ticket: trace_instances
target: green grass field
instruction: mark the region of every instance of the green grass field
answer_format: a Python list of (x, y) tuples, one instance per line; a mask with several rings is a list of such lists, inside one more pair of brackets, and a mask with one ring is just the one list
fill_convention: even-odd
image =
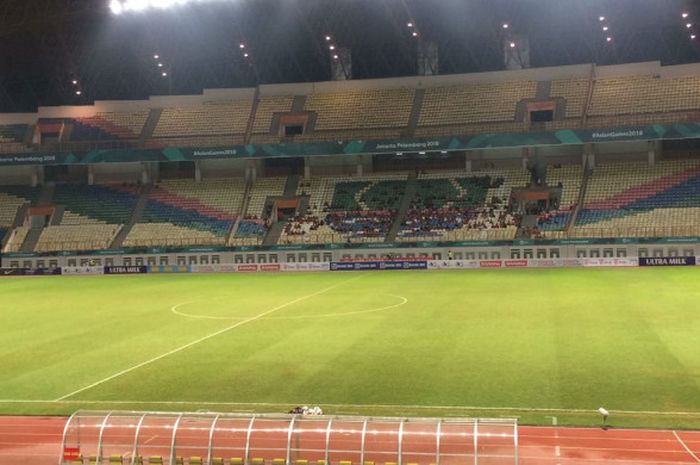
[(10, 278), (0, 281), (0, 414), (67, 414), (79, 408), (157, 410), (283, 411), (300, 404), (318, 404), (335, 413), (398, 415), (520, 416), (522, 423), (549, 424), (555, 415), (561, 424), (595, 424), (600, 420), (593, 412), (602, 405), (612, 411), (612, 424), (630, 426), (700, 427), (700, 269), (608, 269), (217, 275), (157, 275), (126, 277), (76, 277)]

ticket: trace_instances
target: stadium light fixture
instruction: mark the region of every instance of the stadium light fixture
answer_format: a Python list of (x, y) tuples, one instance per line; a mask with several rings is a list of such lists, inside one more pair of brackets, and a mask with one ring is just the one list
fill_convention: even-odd
[(245, 47), (245, 44), (241, 43), (240, 45), (239, 43), (239, 48), (242, 49), (246, 48)]
[(339, 57), (336, 53), (334, 56), (333, 54), (333, 59), (336, 60), (340, 59), (339, 58)]
[(408, 28), (412, 28), (414, 25), (412, 22), (408, 22), (407, 25)]
[(606, 41), (609, 42), (613, 41), (612, 40), (612, 37), (608, 36), (607, 38), (606, 36)]
[(604, 26), (602, 29), (604, 30), (602, 31), (608, 31), (609, 29), (609, 27), (608, 26)]
[(604, 20), (606, 19), (605, 16), (599, 16), (599, 18), (598, 18), (600, 22), (606, 21)]
[(77, 85), (78, 83), (78, 81), (74, 79), (74, 80), (71, 81), (73, 85)]
[(414, 31), (412, 34), (413, 37), (418, 37), (418, 33)]
[(163, 63), (159, 63), (156, 65), (160, 68), (162, 68), (164, 66)]
[(326, 34), (325, 39), (327, 42), (330, 41), (331, 41), (331, 36), (327, 35)]
[(516, 46), (517, 45), (513, 42), (510, 42), (510, 46), (511, 48), (515, 48)]
[(687, 12), (683, 12), (685, 13), (681, 13), (683, 14), (681, 15), (683, 19), (684, 19), (688, 18), (689, 14)]
[(508, 23), (504, 23), (502, 26), (503, 29), (507, 29), (509, 28), (509, 24)]
[(82, 93), (82, 91), (80, 90), (78, 90), (74, 93), (78, 96), (80, 96)]
[(690, 29), (692, 27), (692, 23), (687, 23), (686, 26), (686, 28)]
[(690, 37), (691, 40), (695, 40), (696, 39), (696, 35), (695, 34), (691, 34)]
[(244, 53), (243, 55), (246, 59), (247, 57), (248, 59), (249, 55), (248, 53)]
[(335, 47), (334, 45), (330, 45), (329, 48), (329, 50), (333, 51), (334, 49), (335, 51)]
[(153, 55), (154, 60), (157, 60), (161, 57), (157, 54)]
[(150, 9), (157, 9), (164, 10), (188, 4), (221, 1), (223, 0), (110, 0), (109, 5), (109, 9), (113, 14), (118, 15), (129, 12), (141, 12)]

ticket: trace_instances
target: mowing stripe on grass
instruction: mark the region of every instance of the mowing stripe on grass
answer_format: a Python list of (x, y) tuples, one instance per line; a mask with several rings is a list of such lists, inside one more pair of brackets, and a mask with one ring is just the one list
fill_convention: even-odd
[(356, 280), (365, 275), (361, 275), (338, 283), (314, 293), (299, 297), (254, 316), (238, 322), (169, 351), (121, 371), (55, 399), (55, 401), (63, 401), (73, 396), (140, 368), (179, 352), (205, 341), (244, 325), (253, 322), (282, 309), (313, 297), (323, 294), (343, 285)]
[[(255, 407), (270, 407), (286, 409), (292, 405), (303, 405), (309, 401), (294, 401), (285, 403), (271, 402), (249, 402), (185, 401), (105, 400), (36, 400), (0, 399), (0, 404), (43, 404), (77, 404), (94, 405), (103, 404), (126, 405), (130, 404), (137, 405), (173, 405), (206, 406), (222, 406), (248, 408), (255, 412)], [(524, 407), (460, 406), (381, 404), (354, 404), (320, 403), (324, 407), (344, 409), (350, 408), (371, 409), (383, 409), (399, 411), (412, 410), (418, 411), (423, 410), (483, 411), (576, 414), (585, 414), (598, 415), (597, 410), (593, 409), (575, 409)], [(700, 411), (691, 412), (685, 411), (646, 411), (624, 410), (614, 410), (610, 412), (616, 415), (640, 416), (677, 416), (700, 417)]]

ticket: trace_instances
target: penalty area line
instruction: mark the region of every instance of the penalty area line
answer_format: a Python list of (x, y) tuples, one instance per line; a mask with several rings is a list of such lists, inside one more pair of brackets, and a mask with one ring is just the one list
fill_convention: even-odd
[(312, 298), (330, 291), (338, 287), (361, 278), (365, 275), (361, 275), (338, 283), (326, 288), (308, 295), (302, 296), (272, 308), (252, 317), (237, 322), (222, 329), (209, 334), (152, 358), (133, 366), (120, 371), (102, 379), (55, 399), (55, 402), (63, 401), (71, 397), (100, 385), (145, 366), (177, 353), (246, 324), (251, 323), (275, 312), (302, 301)]
[[(191, 401), (109, 400), (45, 400), (32, 399), (28, 400), (10, 399), (0, 399), (0, 404), (81, 404), (90, 405), (103, 404), (126, 405), (130, 404), (137, 405), (179, 405), (202, 406), (216, 406), (249, 408), (264, 407), (275, 407), (286, 408), (292, 405), (303, 405), (309, 401), (273, 402), (245, 402)], [(594, 409), (575, 409), (499, 407), (419, 405), (379, 404), (353, 404), (321, 403), (324, 407), (345, 409), (349, 408), (372, 409), (409, 410), (432, 410), (513, 412), (575, 414), (598, 414)], [(615, 415), (648, 416), (677, 416), (700, 417), (700, 411), (694, 412), (678, 412), (615, 410)]]

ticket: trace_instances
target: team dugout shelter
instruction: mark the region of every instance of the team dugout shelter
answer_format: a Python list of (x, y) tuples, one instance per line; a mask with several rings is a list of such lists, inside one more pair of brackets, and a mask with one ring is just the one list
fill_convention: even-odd
[(95, 464), (126, 465), (410, 465), (509, 465), (518, 463), (518, 425), (516, 419), (436, 418), (406, 418), (248, 414), (97, 411), (78, 411), (68, 419), (64, 430), (59, 465)]

